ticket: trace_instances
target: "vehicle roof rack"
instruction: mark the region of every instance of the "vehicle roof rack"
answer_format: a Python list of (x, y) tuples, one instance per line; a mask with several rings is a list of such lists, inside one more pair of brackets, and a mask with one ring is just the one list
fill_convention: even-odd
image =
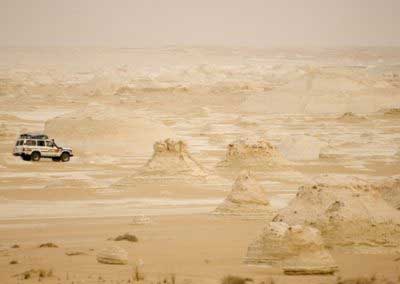
[(41, 133), (25, 133), (20, 135), (20, 139), (49, 139), (48, 135)]

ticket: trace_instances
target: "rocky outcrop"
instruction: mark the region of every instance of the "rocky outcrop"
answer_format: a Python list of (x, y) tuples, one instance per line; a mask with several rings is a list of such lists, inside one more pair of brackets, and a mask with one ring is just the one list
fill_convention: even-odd
[(382, 247), (397, 247), (400, 243), (400, 213), (388, 204), (375, 189), (364, 186), (353, 186), (317, 184), (318, 185), (300, 187), (296, 197), (291, 201), (287, 207), (280, 210), (274, 220), (292, 225), (300, 224), (312, 226), (320, 230), (323, 237), (328, 245), (332, 246), (357, 247), (361, 248)]
[(143, 215), (137, 215), (133, 217), (132, 222), (133, 225), (146, 225), (151, 223), (151, 221), (150, 217)]
[(187, 144), (181, 140), (177, 141), (170, 139), (166, 139), (166, 140), (154, 143), (154, 152), (152, 157), (140, 171), (142, 174), (159, 175), (182, 175), (202, 176), (206, 175), (204, 168), (192, 157), (188, 150)]
[(374, 187), (382, 196), (387, 203), (388, 203), (398, 210), (400, 210), (400, 178), (393, 178), (395, 179), (390, 179), (378, 184), (375, 184)]
[(258, 216), (264, 218), (272, 215), (274, 211), (269, 202), (268, 199), (266, 190), (262, 188), (249, 171), (246, 170), (241, 172), (236, 179), (231, 191), (222, 204), (217, 207), (214, 212), (215, 214), (224, 215), (236, 215), (252, 217)]
[(329, 252), (326, 249), (322, 238), (318, 229), (302, 225), (291, 226), (285, 223), (279, 222), (270, 222), (264, 229), (262, 233), (254, 242), (250, 244), (245, 261), (248, 263), (265, 264), (281, 267), (286, 274), (332, 274), (337, 270), (337, 266)]
[(175, 141), (167, 138), (166, 140), (154, 143), (154, 151), (152, 157), (147, 161), (145, 165), (138, 169), (135, 173), (120, 180), (114, 185), (116, 188), (133, 189), (147, 188), (149, 192), (174, 192), (178, 191), (185, 192), (190, 189), (197, 190), (206, 186), (209, 179), (208, 173), (191, 155), (186, 144), (182, 141)]
[(351, 112), (345, 112), (343, 115), (336, 119), (340, 122), (351, 123), (356, 123), (363, 122), (367, 120), (367, 118), (363, 116), (357, 115), (355, 113)]
[(128, 254), (125, 250), (121, 248), (116, 246), (112, 246), (104, 249), (100, 251), (97, 255), (97, 260), (99, 263), (108, 264), (112, 264), (123, 265), (127, 264), (128, 260)]
[(399, 117), (400, 119), (400, 108), (393, 108), (385, 110), (384, 114), (385, 116), (394, 117)]
[(247, 139), (240, 139), (228, 145), (226, 154), (225, 159), (218, 164), (218, 167), (248, 168), (259, 168), (272, 167), (276, 166), (285, 162), (282, 156), (279, 152), (278, 149), (265, 139), (254, 140), (254, 141)]

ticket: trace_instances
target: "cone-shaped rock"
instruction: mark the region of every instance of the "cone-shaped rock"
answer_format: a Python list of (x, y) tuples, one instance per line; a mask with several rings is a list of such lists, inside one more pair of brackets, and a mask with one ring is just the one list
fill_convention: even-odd
[(231, 191), (222, 204), (218, 206), (214, 212), (216, 214), (231, 215), (258, 216), (271, 216), (273, 213), (273, 209), (269, 203), (267, 196), (267, 193), (254, 178), (249, 171), (246, 170), (241, 172), (236, 179)]
[(174, 194), (178, 192), (184, 193), (192, 190), (196, 192), (210, 186), (207, 182), (209, 178), (205, 170), (191, 155), (186, 144), (182, 141), (174, 141), (169, 139), (154, 143), (154, 152), (152, 156), (143, 167), (139, 168), (135, 173), (120, 180), (114, 185), (117, 188), (130, 189), (134, 189), (139, 192), (143, 190), (147, 193), (152, 193), (159, 195), (166, 192)]

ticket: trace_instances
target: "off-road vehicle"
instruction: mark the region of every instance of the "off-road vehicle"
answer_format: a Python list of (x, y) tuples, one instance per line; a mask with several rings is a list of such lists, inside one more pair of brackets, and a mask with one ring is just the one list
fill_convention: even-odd
[(13, 155), (20, 156), (23, 160), (28, 161), (38, 161), (42, 158), (52, 158), (53, 161), (57, 161), (68, 162), (73, 155), (72, 149), (68, 148), (60, 147), (55, 143), (54, 139), (50, 139), (47, 135), (39, 133), (24, 133), (26, 134), (21, 134), (15, 145)]

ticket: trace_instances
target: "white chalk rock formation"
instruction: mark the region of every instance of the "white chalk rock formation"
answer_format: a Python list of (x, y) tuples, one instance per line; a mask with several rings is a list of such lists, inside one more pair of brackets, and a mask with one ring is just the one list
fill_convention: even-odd
[(332, 274), (337, 270), (337, 266), (329, 252), (326, 249), (322, 238), (318, 229), (307, 226), (297, 225), (293, 226), (280, 222), (270, 222), (264, 229), (261, 235), (254, 241), (250, 244), (245, 261), (249, 263), (263, 263), (283, 268), (284, 272), (288, 274)]
[(154, 152), (152, 156), (144, 166), (138, 169), (135, 173), (120, 180), (115, 184), (115, 188), (127, 188), (131, 189), (138, 188), (147, 188), (153, 192), (160, 191), (158, 192), (172, 191), (174, 192), (184, 190), (188, 188), (203, 188), (207, 182), (208, 178), (206, 170), (193, 158), (189, 152), (186, 144), (182, 141), (174, 141), (170, 139), (163, 141), (154, 143)]
[(395, 118), (400, 118), (400, 108), (393, 108), (385, 110), (384, 115), (388, 117)]
[(154, 152), (152, 157), (140, 171), (142, 174), (159, 175), (183, 175), (202, 176), (206, 175), (205, 171), (201, 165), (191, 156), (188, 150), (186, 143), (180, 140), (176, 141), (170, 139), (166, 139), (165, 141), (156, 142), (153, 148)]
[(113, 264), (122, 265), (127, 264), (128, 260), (128, 254), (125, 250), (121, 248), (116, 246), (111, 246), (113, 247), (108, 247), (100, 251), (97, 255), (97, 260), (99, 263), (108, 264)]
[(274, 211), (269, 202), (267, 197), (267, 193), (254, 178), (249, 171), (242, 171), (236, 179), (231, 191), (222, 204), (217, 207), (214, 212), (215, 214), (226, 215), (236, 215), (252, 217), (259, 216), (263, 218), (268, 215), (270, 218)]
[(400, 178), (395, 178), (397, 179), (392, 179), (384, 183), (380, 186), (379, 185), (378, 189), (384, 199), (395, 208), (399, 210), (400, 210)]
[(364, 122), (368, 119), (366, 117), (354, 114), (353, 112), (345, 112), (343, 115), (338, 118), (337, 117), (337, 121), (341, 122), (350, 123), (357, 123)]
[(137, 215), (133, 217), (132, 222), (133, 225), (144, 225), (149, 224), (151, 223), (151, 219), (147, 216), (143, 215)]
[(322, 184), (330, 186), (338, 186), (350, 188), (363, 191), (369, 191), (379, 193), (386, 202), (391, 205), (395, 208), (400, 210), (400, 178), (396, 177), (385, 179), (381, 181), (376, 182), (372, 182), (356, 176), (341, 175), (339, 174), (321, 174), (313, 179), (313, 184)]
[(249, 168), (262, 167), (260, 168), (277, 166), (286, 162), (276, 147), (264, 139), (255, 140), (245, 139), (240, 139), (228, 145), (226, 154), (225, 159), (218, 164), (218, 167)]
[(376, 186), (376, 188), (381, 194), (384, 199), (397, 210), (400, 210), (400, 178), (396, 178), (398, 179), (393, 179)]
[(400, 210), (400, 178), (398, 177), (396, 178), (392, 178), (386, 179), (382, 181), (371, 184), (362, 184), (358, 185), (359, 188), (363, 188), (366, 190), (374, 190), (380, 194), (385, 201), (396, 209)]
[(400, 243), (400, 212), (395, 209), (387, 203), (377, 191), (364, 186), (353, 186), (335, 185), (316, 184), (318, 185), (300, 187), (296, 197), (291, 201), (287, 207), (280, 210), (273, 220), (286, 223), (292, 225), (300, 224), (309, 225), (319, 229), (325, 241), (328, 245), (335, 246), (367, 248), (378, 247), (397, 247)]

